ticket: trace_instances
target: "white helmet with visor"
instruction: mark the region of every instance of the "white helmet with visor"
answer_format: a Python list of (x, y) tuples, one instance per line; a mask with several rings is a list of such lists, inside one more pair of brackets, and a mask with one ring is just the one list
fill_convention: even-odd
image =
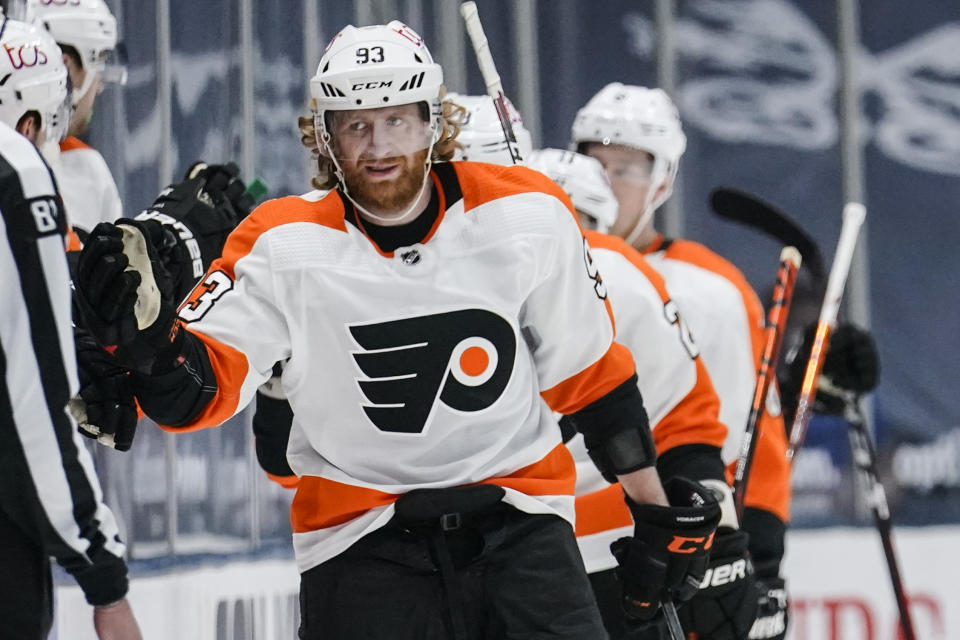
[(600, 162), (594, 158), (572, 151), (549, 148), (532, 152), (528, 157), (527, 166), (543, 173), (552, 180), (568, 194), (576, 210), (588, 218), (590, 222), (586, 226), (606, 234), (617, 219), (618, 202), (610, 186), (609, 178)]
[(66, 68), (61, 59), (61, 51), (52, 37), (40, 27), (0, 16), (0, 44), (7, 55), (0, 55), (0, 120), (12, 127), (16, 127), (24, 115), (32, 111), (38, 112), (47, 141), (57, 143), (66, 136), (71, 110), (69, 83)]
[(127, 75), (125, 53), (121, 43), (118, 47), (118, 34), (117, 21), (103, 0), (30, 0), (30, 9), (33, 15), (53, 36), (58, 43), (72, 47), (77, 51), (83, 68), (87, 73), (82, 86), (74, 89), (74, 105), (89, 91), (96, 77), (107, 83), (126, 84)]
[(686, 148), (686, 138), (683, 132), (677, 108), (662, 89), (611, 83), (599, 91), (576, 115), (572, 128), (572, 146), (581, 152), (586, 143), (599, 143), (605, 145), (620, 145), (648, 152), (653, 158), (653, 169), (639, 171), (622, 168), (616, 172), (610, 172), (612, 181), (619, 179), (649, 182), (649, 189), (645, 209), (626, 240), (631, 243), (644, 229), (655, 211), (671, 194), (680, 159)]
[[(443, 100), (465, 107), (466, 118), (456, 139), (463, 146), (462, 150), (458, 149), (453, 159), (484, 162), (502, 165), (513, 165), (513, 159), (508, 147), (500, 121), (492, 97), (485, 95), (467, 95), (448, 93)], [(521, 157), (526, 159), (532, 150), (532, 140), (530, 132), (524, 127), (521, 115), (509, 100), (505, 99), (506, 106), (518, 144)]]
[[(317, 149), (332, 160), (342, 189), (348, 195), (342, 168), (347, 146), (362, 159), (376, 159), (410, 155), (427, 150), (424, 182), (426, 186), (433, 145), (440, 139), (443, 129), (441, 104), (442, 68), (435, 62), (420, 36), (406, 24), (395, 20), (386, 25), (359, 27), (349, 25), (341, 30), (326, 47), (317, 70), (310, 83)], [(419, 108), (414, 115), (389, 108), (417, 103)]]

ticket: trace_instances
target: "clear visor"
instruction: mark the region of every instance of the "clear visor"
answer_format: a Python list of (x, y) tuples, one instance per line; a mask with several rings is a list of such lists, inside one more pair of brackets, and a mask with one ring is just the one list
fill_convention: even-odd
[(651, 162), (647, 161), (618, 161), (608, 163), (604, 166), (612, 187), (618, 184), (644, 187), (651, 184), (653, 167)]
[(128, 64), (127, 51), (124, 42), (119, 42), (114, 49), (102, 51), (97, 57), (97, 59), (91, 66), (97, 69), (103, 83), (123, 85), (127, 84), (128, 74), (127, 68)]
[(425, 121), (422, 107), (418, 104), (407, 104), (381, 108), (326, 112), (323, 123), (317, 122), (317, 130), (325, 133), (321, 146), (322, 152), (333, 157), (342, 166), (361, 166), (387, 172), (395, 165), (400, 165), (402, 157), (407, 159), (429, 149), (433, 143), (435, 128), (430, 121)]

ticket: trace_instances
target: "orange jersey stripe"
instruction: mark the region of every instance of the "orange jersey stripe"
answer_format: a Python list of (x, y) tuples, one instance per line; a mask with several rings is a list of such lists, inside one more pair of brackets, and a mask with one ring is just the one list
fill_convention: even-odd
[[(302, 476), (292, 505), (291, 516), (294, 533), (302, 533), (330, 527), (350, 521), (371, 509), (387, 505), (399, 498), (401, 494), (393, 494), (367, 488), (354, 486), (315, 476)], [(478, 484), (493, 484), (518, 491), (528, 495), (572, 495), (575, 483), (575, 467), (572, 457), (564, 445), (558, 445), (543, 458), (506, 476), (487, 479)]]
[(287, 489), (295, 489), (299, 486), (300, 479), (297, 475), (285, 476), (280, 476), (267, 472), (266, 474), (269, 479), (274, 482)]
[(601, 490), (577, 497), (575, 501), (576, 521), (575, 533), (577, 537), (599, 533), (627, 526), (632, 526), (633, 522), (631, 515), (625, 501), (622, 489), (619, 484), (613, 484)]
[(493, 484), (518, 491), (527, 495), (573, 495), (575, 486), (576, 472), (574, 461), (569, 451), (564, 445), (560, 444), (553, 449), (543, 458), (506, 476), (485, 480), (480, 484)]
[(597, 361), (582, 371), (550, 388), (540, 394), (553, 411), (566, 415), (572, 414), (604, 396), (635, 374), (634, 361), (628, 349), (619, 343), (613, 342), (605, 354)]
[(541, 173), (521, 166), (502, 166), (472, 162), (453, 162), (464, 200), (465, 211), (469, 211), (483, 204), (508, 196), (526, 193), (544, 193), (555, 197), (563, 203), (579, 226), (579, 221), (569, 197), (558, 185)]
[(73, 136), (69, 136), (59, 143), (60, 152), (64, 152), (79, 149), (90, 149), (91, 147), (79, 139)]

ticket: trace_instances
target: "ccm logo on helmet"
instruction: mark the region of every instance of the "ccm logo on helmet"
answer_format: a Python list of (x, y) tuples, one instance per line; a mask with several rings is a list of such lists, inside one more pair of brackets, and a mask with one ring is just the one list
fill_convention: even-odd
[(355, 91), (365, 89), (376, 89), (380, 88), (389, 87), (392, 85), (392, 81), (369, 81), (371, 82), (359, 83), (353, 84), (351, 90)]
[(486, 310), (468, 309), (372, 324), (348, 326), (353, 341), (363, 349), (351, 353), (364, 377), (356, 380), (367, 403), (360, 405), (368, 418), (378, 429), (386, 432), (418, 434), (424, 432), (438, 402), (453, 411), (472, 412), (484, 410), (496, 402), (506, 387), (514, 367), (516, 340), (514, 329), (502, 316)]

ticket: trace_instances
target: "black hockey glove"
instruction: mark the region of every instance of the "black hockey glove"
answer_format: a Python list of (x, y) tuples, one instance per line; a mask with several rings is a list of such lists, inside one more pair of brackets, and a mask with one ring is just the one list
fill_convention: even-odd
[(137, 409), (128, 371), (120, 365), (113, 356), (101, 348), (91, 336), (77, 330), (75, 337), (80, 385), (78, 397), (71, 400), (71, 411), (78, 423), (78, 429), (82, 435), (95, 439), (101, 443), (121, 451), (129, 451), (134, 438), (137, 422)]
[(843, 392), (860, 395), (871, 391), (877, 386), (879, 375), (879, 359), (874, 338), (870, 332), (858, 328), (851, 324), (839, 324), (832, 333), (823, 365), (815, 410), (832, 413), (842, 413), (844, 408)]
[(789, 602), (784, 580), (779, 577), (775, 576), (771, 578), (758, 578), (757, 587), (759, 594), (758, 610), (756, 620), (747, 637), (751, 640), (784, 640), (789, 623)]
[(725, 528), (717, 531), (710, 554), (709, 565), (698, 592), (686, 605), (677, 611), (685, 633), (695, 633), (697, 638), (709, 638), (713, 640), (739, 640), (746, 637), (755, 621), (758, 606), (755, 573), (747, 550), (749, 536), (740, 530)]
[(651, 621), (657, 614), (662, 600), (667, 599), (682, 601), (689, 600), (696, 592), (705, 572), (710, 548), (720, 516), (720, 508), (711, 492), (695, 482), (676, 476), (664, 485), (670, 507), (647, 504), (639, 505), (626, 498), (635, 524), (634, 537), (617, 539), (611, 546), (611, 550), (618, 563), (617, 574), (622, 586), (622, 605), (627, 617), (640, 622)]
[(236, 164), (212, 165), (197, 161), (188, 171), (183, 181), (167, 186), (149, 207), (136, 216), (136, 220), (156, 220), (168, 231), (162, 243), (157, 245), (158, 256), (174, 282), (171, 293), (174, 306), (184, 299), (214, 260), (220, 256), (227, 237), (250, 212), (256, 203), (239, 177), (239, 170)]
[[(816, 413), (843, 415), (847, 402), (847, 396), (867, 393), (877, 386), (879, 375), (879, 358), (874, 339), (870, 333), (847, 323), (838, 324), (831, 335), (821, 372), (813, 408)], [(789, 353), (779, 380), (781, 400), (785, 418), (788, 426), (792, 420), (816, 329), (816, 323), (806, 327), (800, 346)]]
[(120, 366), (150, 374), (156, 361), (176, 358), (182, 338), (173, 307), (165, 301), (155, 274), (162, 274), (162, 268), (155, 269), (156, 255), (151, 239), (157, 228), (155, 224), (123, 219), (116, 224), (100, 223), (91, 232), (78, 261), (76, 277), (74, 281), (76, 303), (81, 315), (81, 324), (103, 348), (113, 355)]

